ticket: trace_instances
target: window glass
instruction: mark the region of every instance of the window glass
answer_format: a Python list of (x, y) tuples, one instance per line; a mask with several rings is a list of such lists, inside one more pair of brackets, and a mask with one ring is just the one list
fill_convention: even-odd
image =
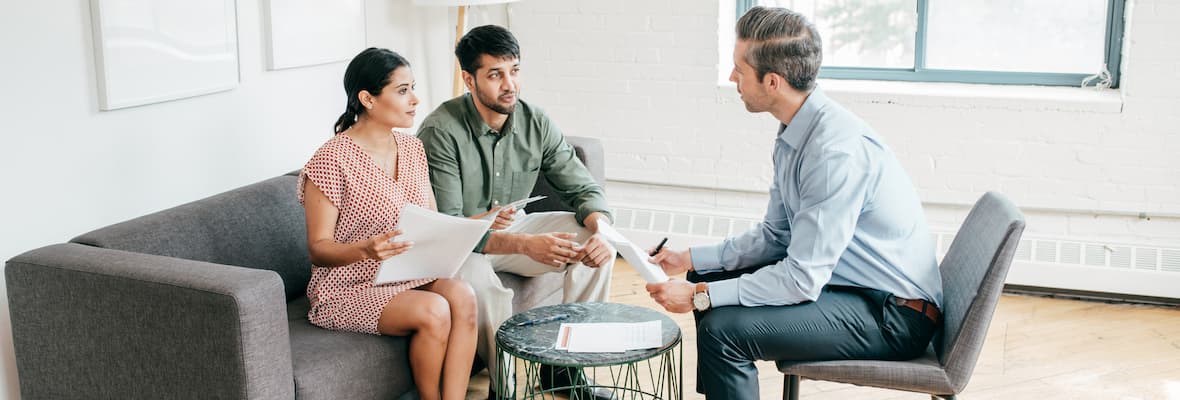
[(1107, 2), (1103, 0), (969, 0), (939, 1), (929, 2), (926, 66), (931, 69), (1094, 74), (1101, 69), (1105, 58), (1105, 43)]
[(799, 12), (815, 23), (823, 41), (825, 66), (846, 67), (913, 68), (917, 22), (916, 0), (762, 0), (761, 5), (783, 7)]

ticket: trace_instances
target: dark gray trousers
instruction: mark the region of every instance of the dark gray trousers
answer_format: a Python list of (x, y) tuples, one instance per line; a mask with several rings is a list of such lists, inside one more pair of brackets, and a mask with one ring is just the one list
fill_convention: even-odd
[[(874, 289), (844, 286), (825, 286), (817, 300), (786, 306), (765, 306), (757, 307), (727, 306), (694, 313), (697, 325), (697, 391), (710, 399), (759, 399), (758, 371), (753, 363), (757, 360), (780, 360), (811, 361), (852, 359), (908, 360), (922, 355), (938, 326), (920, 312), (892, 303), (892, 294)], [(688, 281), (705, 282), (733, 278), (755, 270), (747, 270), (704, 274), (688, 273)]]

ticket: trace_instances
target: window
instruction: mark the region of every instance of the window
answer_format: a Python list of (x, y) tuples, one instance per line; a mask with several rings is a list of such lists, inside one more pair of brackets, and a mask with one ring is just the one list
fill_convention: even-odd
[(1123, 25), (1124, 0), (966, 0), (944, 1), (916, 0), (736, 0), (736, 14), (738, 18), (756, 4), (785, 7), (803, 13), (815, 24), (823, 39), (824, 60), (820, 78), (1045, 85), (1117, 87)]

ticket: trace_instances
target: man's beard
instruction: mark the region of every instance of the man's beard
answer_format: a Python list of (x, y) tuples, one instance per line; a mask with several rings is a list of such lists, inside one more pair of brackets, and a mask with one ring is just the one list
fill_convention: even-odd
[(761, 101), (765, 99), (754, 93), (742, 93), (739, 91), (741, 100), (742, 100), (747, 111), (751, 113), (758, 113), (767, 111), (767, 107)]
[(479, 88), (478, 83), (475, 86), (476, 97), (481, 104), (490, 109), (498, 113), (505, 115), (511, 114), (515, 108), (517, 103), (515, 100), (511, 105), (503, 106), (494, 99), (487, 99)]

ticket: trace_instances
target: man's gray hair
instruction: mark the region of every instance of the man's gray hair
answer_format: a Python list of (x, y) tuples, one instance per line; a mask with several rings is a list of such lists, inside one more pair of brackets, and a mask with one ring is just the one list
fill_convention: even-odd
[(777, 73), (786, 79), (793, 88), (805, 92), (810, 92), (815, 86), (822, 59), (822, 46), (821, 39), (814, 25), (802, 15), (785, 8), (756, 6), (752, 8), (740, 18), (736, 26), (737, 39), (751, 42), (744, 59), (756, 70), (759, 82), (768, 73)]

